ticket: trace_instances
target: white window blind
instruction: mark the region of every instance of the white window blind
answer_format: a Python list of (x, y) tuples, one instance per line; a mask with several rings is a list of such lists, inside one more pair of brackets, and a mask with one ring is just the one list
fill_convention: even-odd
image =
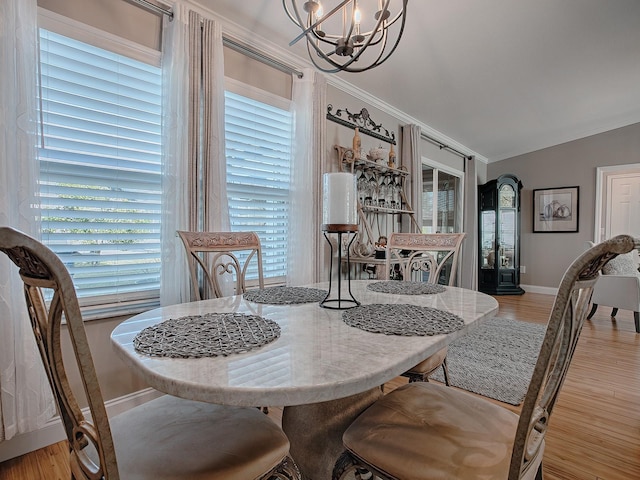
[[(286, 276), (287, 259), (289, 198), (292, 128), (292, 115), (289, 111), (226, 90), (225, 95), (225, 135), (227, 166), (227, 183), (231, 229), (235, 231), (255, 231), (259, 235), (263, 250), (264, 279), (282, 279)], [(248, 273), (248, 278), (257, 278), (257, 269), (254, 264), (254, 269)]]
[(101, 297), (94, 303), (123, 302), (138, 298), (158, 297), (160, 269), (161, 159), (161, 69), (42, 29), (40, 35), (42, 143), (38, 152), (40, 164), (40, 193), (43, 241), (61, 258), (71, 274), (79, 297)]

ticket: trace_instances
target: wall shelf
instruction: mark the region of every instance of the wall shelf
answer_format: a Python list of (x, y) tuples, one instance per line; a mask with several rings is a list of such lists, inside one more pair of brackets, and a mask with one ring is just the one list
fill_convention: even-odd
[(395, 132), (390, 132), (380, 124), (376, 124), (371, 118), (366, 108), (362, 108), (360, 113), (352, 113), (347, 109), (337, 109), (333, 114), (333, 107), (330, 103), (327, 107), (326, 119), (330, 120), (352, 129), (358, 128), (359, 132), (372, 137), (391, 144), (396, 145)]

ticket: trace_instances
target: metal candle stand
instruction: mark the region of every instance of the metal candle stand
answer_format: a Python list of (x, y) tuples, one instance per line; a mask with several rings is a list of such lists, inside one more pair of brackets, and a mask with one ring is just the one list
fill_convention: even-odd
[[(345, 233), (349, 234), (358, 232), (358, 226), (350, 224), (324, 224), (322, 228), (324, 236), (330, 247), (330, 256), (331, 260), (329, 272), (329, 289), (327, 295), (319, 304), (322, 308), (337, 309), (341, 310), (351, 308), (361, 305), (354, 297), (351, 291), (350, 277), (351, 271), (350, 258), (349, 253), (351, 245), (357, 236), (353, 235), (346, 248), (346, 260), (347, 278), (349, 298), (342, 298), (341, 279), (342, 281), (342, 235)], [(328, 298), (331, 296), (333, 281), (333, 245), (328, 236), (327, 233), (337, 233), (338, 237), (338, 257), (337, 298)]]
[[(323, 219), (321, 228), (330, 248), (329, 290), (325, 298), (319, 303), (321, 307), (341, 310), (355, 307), (360, 305), (351, 292), (351, 286), (350, 279), (351, 269), (349, 252), (356, 235), (353, 235), (346, 248), (348, 292), (350, 298), (342, 298), (342, 250), (343, 246), (342, 237), (344, 233), (351, 234), (358, 232), (357, 195), (356, 177), (351, 173), (343, 172), (323, 174)], [(328, 235), (330, 233), (338, 233), (338, 253), (337, 298), (331, 298), (333, 279), (333, 245)], [(357, 143), (354, 137), (354, 144)]]

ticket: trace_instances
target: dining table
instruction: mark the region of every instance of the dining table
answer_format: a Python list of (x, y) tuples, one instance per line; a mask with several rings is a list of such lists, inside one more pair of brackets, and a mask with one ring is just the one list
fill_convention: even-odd
[(161, 307), (131, 317), (117, 326), (110, 335), (113, 348), (126, 365), (150, 386), (162, 392), (187, 399), (220, 404), (251, 407), (267, 406), (282, 407), (282, 427), (290, 440), (291, 452), (305, 479), (322, 480), (330, 478), (334, 463), (342, 451), (342, 433), (361, 412), (383, 395), (382, 386), (496, 314), (499, 305), (493, 297), (473, 290), (449, 286), (411, 292), (409, 282), (394, 281), (354, 280), (347, 285), (360, 306), (345, 309), (323, 308), (319, 302), (329, 288), (329, 281), (298, 287), (273, 287), (238, 295)]

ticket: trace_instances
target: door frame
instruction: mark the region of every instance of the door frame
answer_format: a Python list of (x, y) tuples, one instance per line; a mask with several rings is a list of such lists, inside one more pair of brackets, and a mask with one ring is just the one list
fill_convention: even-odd
[[(459, 200), (459, 207), (456, 212), (456, 218), (455, 223), (458, 224), (460, 232), (464, 230), (464, 202), (465, 180), (466, 182), (465, 172), (439, 162), (429, 159), (428, 157), (422, 156), (421, 160), (421, 173), (425, 166), (432, 168), (437, 172), (433, 181), (434, 185), (437, 185), (438, 180), (437, 175), (438, 172), (443, 172), (456, 177), (459, 179), (457, 193)], [(437, 208), (437, 199), (434, 195), (434, 212)], [(422, 222), (422, 217), (419, 221), (421, 232), (423, 227)], [(420, 215), (424, 215), (423, 211)]]
[(603, 217), (606, 215), (607, 185), (607, 180), (609, 176), (616, 175), (623, 175), (627, 173), (640, 173), (640, 163), (629, 164), (601, 167), (596, 167), (596, 194), (595, 209), (594, 234), (593, 238), (594, 243), (599, 243), (604, 240), (605, 228), (607, 219)]

